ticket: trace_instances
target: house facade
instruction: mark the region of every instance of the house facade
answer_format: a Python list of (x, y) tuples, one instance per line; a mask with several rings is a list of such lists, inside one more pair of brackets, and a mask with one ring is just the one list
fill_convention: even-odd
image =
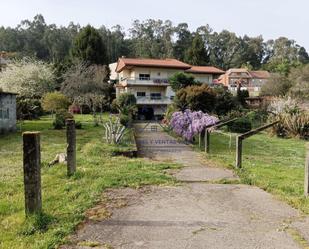
[[(116, 85), (116, 96), (118, 96), (122, 93), (130, 93), (134, 94), (137, 100), (138, 114), (139, 119), (145, 119), (160, 118), (166, 111), (167, 106), (172, 103), (175, 94), (170, 85), (168, 79), (177, 72), (181, 72), (193, 74), (197, 80), (203, 83), (211, 84), (213, 80), (223, 73), (223, 71), (214, 67), (194, 67), (178, 60), (174, 59), (144, 59), (120, 58), (117, 63), (115, 70), (117, 74), (113, 74), (111, 80), (119, 82)], [(115, 68), (115, 64), (111, 64), (111, 68)]]
[(0, 92), (0, 133), (4, 133), (17, 130), (16, 129), (16, 94), (12, 93), (4, 92)]
[(240, 85), (242, 90), (248, 90), (250, 96), (259, 96), (261, 89), (262, 86), (267, 83), (270, 77), (270, 73), (267, 71), (250, 71), (246, 69), (229, 69), (226, 73), (220, 76), (218, 82), (228, 87), (230, 91), (236, 93), (237, 89), (237, 86)]

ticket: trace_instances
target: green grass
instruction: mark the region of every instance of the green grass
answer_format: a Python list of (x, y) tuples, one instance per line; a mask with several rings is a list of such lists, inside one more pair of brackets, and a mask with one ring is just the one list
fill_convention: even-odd
[[(137, 187), (149, 184), (174, 184), (174, 179), (164, 173), (165, 169), (177, 167), (176, 165), (154, 163), (141, 159), (133, 159), (112, 156), (115, 149), (120, 149), (115, 146), (106, 144), (103, 139), (103, 127), (93, 127), (91, 115), (78, 115), (74, 118), (83, 123), (83, 130), (77, 130), (77, 173), (69, 179), (66, 175), (66, 165), (56, 165), (50, 168), (46, 165), (54, 158), (57, 153), (66, 151), (65, 130), (53, 130), (49, 116), (37, 121), (26, 121), (21, 126), (23, 131), (41, 131), (42, 177), (42, 188), (43, 214), (25, 219), (22, 162), (22, 141), (21, 132), (0, 136), (0, 154), (1, 158), (0, 167), (0, 248), (53, 248), (60, 243), (64, 242), (67, 235), (74, 231), (75, 227), (83, 220), (85, 211), (99, 201), (102, 193), (106, 188), (129, 187)], [(124, 144), (120, 147), (124, 148), (128, 145)]]
[[(305, 154), (305, 141), (296, 139), (284, 139), (270, 136), (265, 133), (261, 133), (244, 140), (243, 145), (243, 150), (242, 169), (237, 171), (243, 183), (258, 186), (265, 190), (274, 194), (287, 202), (294, 207), (303, 211), (304, 213), (309, 214), (309, 199), (304, 197), (304, 176)], [(229, 168), (234, 168), (235, 164), (235, 136), (232, 137), (232, 145), (229, 149), (229, 143), (230, 139), (228, 136), (216, 133), (212, 133), (210, 137), (210, 154), (205, 157), (211, 161)]]

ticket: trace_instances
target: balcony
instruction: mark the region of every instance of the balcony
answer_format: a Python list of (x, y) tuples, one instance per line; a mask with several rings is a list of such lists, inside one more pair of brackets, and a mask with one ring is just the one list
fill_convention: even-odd
[(168, 79), (156, 78), (141, 77), (137, 78), (128, 78), (122, 79), (122, 82), (126, 83), (128, 85), (137, 85), (154, 86), (169, 86), (169, 84)]
[(140, 105), (167, 105), (172, 104), (172, 99), (170, 97), (162, 96), (138, 96), (137, 99), (137, 104)]

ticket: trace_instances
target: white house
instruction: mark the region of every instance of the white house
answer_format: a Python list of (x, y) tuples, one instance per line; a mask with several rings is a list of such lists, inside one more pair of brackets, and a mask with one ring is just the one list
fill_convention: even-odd
[(174, 74), (178, 72), (183, 72), (193, 74), (197, 80), (203, 83), (210, 84), (221, 75), (224, 71), (214, 67), (198, 66), (192, 66), (190, 65), (175, 59), (146, 59), (124, 58), (120, 58), (117, 63), (116, 69), (114, 63), (110, 65), (111, 71), (115, 68), (116, 75), (113, 72), (111, 80), (119, 82), (116, 85), (116, 96), (122, 93), (127, 92), (132, 93), (136, 96), (138, 109), (139, 118), (144, 119), (160, 118), (165, 112), (168, 105), (171, 104), (175, 94), (170, 85), (168, 79)]

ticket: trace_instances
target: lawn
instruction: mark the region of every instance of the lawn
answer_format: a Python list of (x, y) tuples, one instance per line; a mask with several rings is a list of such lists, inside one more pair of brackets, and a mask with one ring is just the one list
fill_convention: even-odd
[[(242, 169), (237, 172), (240, 177), (242, 182), (246, 184), (256, 185), (284, 200), (294, 207), (298, 208), (309, 215), (309, 199), (303, 198), (304, 188), (304, 183), (305, 147), (305, 141), (296, 139), (284, 139), (270, 136), (266, 133), (261, 133), (244, 140), (243, 145), (243, 152)], [(231, 147), (229, 147), (230, 137), (222, 134), (212, 133), (210, 137), (210, 154), (204, 157), (218, 164), (229, 167), (234, 169), (235, 163), (235, 136), (232, 137)]]
[[(106, 144), (103, 139), (103, 127), (94, 127), (91, 115), (77, 115), (75, 119), (82, 122), (83, 129), (77, 131), (77, 173), (69, 179), (66, 175), (66, 165), (47, 166), (57, 153), (64, 152), (66, 147), (65, 130), (53, 130), (51, 117), (46, 117), (36, 121), (27, 121), (20, 125), (22, 131), (41, 131), (42, 177), (42, 196), (44, 213), (25, 220), (22, 162), (22, 141), (21, 132), (0, 136), (0, 154), (1, 158), (0, 167), (0, 248), (53, 248), (60, 243), (65, 242), (65, 237), (74, 231), (75, 227), (84, 219), (86, 210), (100, 200), (101, 194), (106, 188), (129, 187), (137, 187), (149, 184), (174, 184), (174, 179), (164, 173), (166, 169), (177, 167), (176, 165), (155, 163), (141, 159), (131, 159), (119, 156), (113, 156), (115, 151), (123, 148), (125, 150), (131, 146), (124, 142), (120, 147)], [(132, 136), (128, 134), (127, 139)]]

